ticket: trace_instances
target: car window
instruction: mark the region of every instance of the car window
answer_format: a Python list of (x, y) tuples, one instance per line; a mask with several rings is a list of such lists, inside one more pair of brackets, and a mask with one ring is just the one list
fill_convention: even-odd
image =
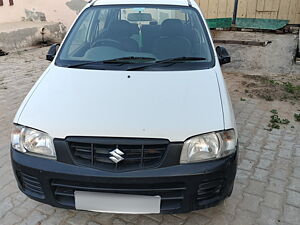
[(70, 42), (68, 50), (68, 55), (70, 55), (74, 54), (75, 50), (79, 48), (83, 43), (87, 43), (88, 41), (87, 39), (89, 34), (88, 31), (90, 26), (93, 13), (87, 13), (89, 14), (85, 14), (83, 19), (82, 22), (83, 23), (78, 24), (77, 31), (74, 35), (73, 34), (71, 39), (70, 37)]
[[(141, 58), (153, 58), (157, 60), (163, 60), (181, 57), (191, 57), (202, 58), (201, 62), (194, 61), (193, 64), (204, 65), (213, 65), (214, 61), (212, 47), (208, 37), (209, 37), (203, 21), (197, 10), (191, 7), (148, 5), (135, 6), (129, 5), (118, 5), (114, 6), (104, 6), (90, 7), (84, 11), (75, 24), (61, 49), (60, 54), (57, 58), (57, 64), (61, 66), (65, 66), (82, 62), (99, 61), (128, 57)], [(146, 63), (138, 60), (134, 63)]]

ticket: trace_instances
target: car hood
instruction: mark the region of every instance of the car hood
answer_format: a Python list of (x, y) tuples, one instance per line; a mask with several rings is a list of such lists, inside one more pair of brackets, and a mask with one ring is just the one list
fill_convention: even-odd
[(16, 123), (47, 132), (54, 138), (64, 138), (68, 136), (82, 136), (164, 138), (173, 141), (183, 141), (192, 136), (200, 134), (224, 129), (223, 113), (217, 77), (214, 70), (180, 71), (116, 71), (94, 70), (74, 69), (51, 66), (25, 100), (20, 110)]

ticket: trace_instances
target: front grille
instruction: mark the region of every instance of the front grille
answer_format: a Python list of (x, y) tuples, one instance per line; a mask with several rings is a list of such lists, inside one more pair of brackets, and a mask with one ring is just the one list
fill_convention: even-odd
[[(126, 171), (142, 169), (153, 168), (159, 166), (165, 154), (169, 142), (165, 140), (133, 139), (82, 139), (79, 141), (68, 141), (70, 150), (74, 160), (76, 164), (112, 171)], [(118, 149), (124, 153), (124, 155), (120, 155), (123, 159), (119, 162), (115, 162), (110, 159), (113, 155), (110, 153), (115, 150)]]
[(24, 192), (29, 192), (29, 194), (37, 198), (43, 199), (45, 198), (44, 193), (41, 186), (39, 179), (33, 176), (26, 174), (22, 172), (17, 172), (17, 176), (19, 180), (21, 185)]
[(224, 181), (223, 179), (217, 179), (215, 180), (205, 181), (200, 184), (198, 188), (197, 195), (197, 201), (200, 203), (206, 200), (209, 200), (216, 197), (219, 197), (223, 187)]
[(136, 195), (157, 196), (161, 196), (161, 211), (173, 211), (177, 210), (181, 208), (184, 197), (184, 193), (187, 189), (183, 183), (176, 183), (154, 184), (135, 184), (131, 183), (125, 184), (90, 183), (77, 182), (57, 180), (52, 180), (51, 183), (52, 189), (56, 200), (62, 205), (70, 207), (75, 207), (74, 190), (80, 191), (110, 193), (127, 194)]

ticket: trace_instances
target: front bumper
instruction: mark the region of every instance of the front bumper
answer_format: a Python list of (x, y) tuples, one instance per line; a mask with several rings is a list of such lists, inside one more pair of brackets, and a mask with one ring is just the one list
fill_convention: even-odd
[(230, 195), (232, 191), (237, 168), (238, 150), (235, 154), (219, 160), (193, 164), (181, 165), (175, 165), (167, 167), (127, 172), (117, 173), (111, 172), (69, 164), (47, 159), (40, 158), (24, 154), (12, 149), (11, 154), (12, 163), (14, 171), (20, 190), (32, 199), (61, 208), (75, 209), (74, 190), (114, 193), (155, 196), (158, 195), (162, 197), (161, 208), (161, 214), (167, 214), (184, 213), (214, 206)]

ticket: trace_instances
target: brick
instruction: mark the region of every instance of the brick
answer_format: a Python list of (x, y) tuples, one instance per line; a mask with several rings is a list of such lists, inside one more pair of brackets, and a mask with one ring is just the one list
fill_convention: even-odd
[(250, 177), (251, 173), (249, 171), (241, 170), (238, 169), (237, 172), (236, 178), (236, 182), (243, 183), (243, 184), (247, 184), (248, 182), (248, 178)]
[[(195, 214), (191, 214), (187, 220), (184, 224), (185, 225), (206, 225), (209, 221), (209, 219), (205, 216)], [(168, 223), (168, 224), (172, 225), (176, 223)], [(183, 224), (184, 221), (183, 220), (181, 224)], [(225, 222), (224, 220), (224, 224), (226, 224)]]
[(267, 182), (267, 178), (269, 173), (269, 171), (263, 169), (255, 168), (255, 170), (252, 176), (250, 177), (253, 179), (258, 180), (263, 182)]
[(5, 225), (9, 225), (20, 224), (20, 223), (22, 220), (22, 218), (10, 212), (8, 212), (4, 217), (0, 219), (1, 224)]
[(246, 154), (245, 154), (244, 158), (249, 160), (250, 161), (254, 162), (257, 161), (258, 157), (259, 157), (259, 153), (254, 151), (246, 150)]
[(6, 199), (0, 202), (0, 218), (6, 215), (6, 213), (10, 211), (13, 207), (13, 205), (10, 199), (8, 198), (6, 198)]
[[(180, 219), (179, 218), (172, 215), (166, 215), (163, 220), (161, 224), (162, 225), (170, 225), (177, 224), (179, 225), (184, 223), (184, 221)], [(202, 221), (199, 219), (203, 219), (205, 218), (204, 216), (202, 217), (195, 214), (194, 214), (190, 216), (190, 220), (195, 221), (195, 218), (199, 220), (197, 221)], [(186, 223), (187, 224), (189, 224), (187, 220)]]
[(292, 176), (298, 178), (300, 178), (300, 167), (295, 167), (293, 170)]
[(90, 214), (87, 212), (80, 212), (78, 211), (75, 215), (67, 219), (66, 222), (71, 225), (84, 224), (85, 224), (90, 220), (91, 214)]
[(256, 221), (257, 217), (255, 213), (253, 213), (239, 209), (238, 210), (237, 208), (236, 213), (234, 220), (231, 223), (231, 225), (256, 225)]
[(292, 166), (295, 167), (300, 167), (300, 157), (295, 157), (293, 158), (293, 162)]
[(300, 145), (296, 145), (295, 148), (296, 149), (294, 155), (298, 157), (300, 157)]
[(263, 203), (262, 204), (270, 208), (281, 209), (282, 202), (283, 196), (277, 193), (267, 191), (265, 194)]
[(126, 222), (123, 221), (117, 218), (118, 219), (114, 219), (112, 224), (115, 225), (126, 225)]
[(72, 211), (68, 211), (63, 209), (56, 209), (54, 214), (53, 214), (48, 218), (47, 219), (42, 221), (41, 224), (42, 225), (61, 225), (66, 223), (62, 222), (66, 220), (65, 219), (73, 215)]
[(283, 194), (285, 191), (285, 187), (287, 183), (286, 181), (281, 180), (273, 178), (269, 178), (267, 189), (267, 190), (272, 191), (276, 193)]
[(263, 198), (260, 197), (255, 195), (250, 194), (246, 194), (245, 192), (244, 197), (243, 201), (240, 203), (240, 207), (243, 209), (248, 210), (255, 213), (258, 212), (258, 207), (260, 202), (263, 201)]
[(285, 205), (284, 207), (283, 218), (282, 216), (282, 221), (292, 224), (299, 225), (300, 223), (300, 208), (297, 208), (293, 206), (287, 205)]
[(253, 194), (261, 196), (265, 195), (264, 194), (264, 192), (266, 185), (265, 183), (255, 180), (253, 180), (251, 179), (248, 186), (245, 188), (245, 192), (250, 193), (248, 194)]
[(293, 151), (290, 149), (281, 149), (279, 152), (278, 156), (283, 158), (290, 159), (291, 159)]
[(264, 159), (260, 159), (258, 165), (255, 167), (263, 169), (269, 169), (271, 167), (272, 163), (272, 161), (270, 160)]
[(100, 223), (101, 224), (111, 224), (114, 215), (112, 214), (100, 213), (95, 217), (93, 218), (95, 221)]
[(280, 211), (275, 209), (267, 208), (269, 207), (262, 206), (261, 209), (261, 215), (259, 219), (258, 217), (257, 224), (258, 225), (273, 225), (278, 224), (279, 221)]
[(294, 178), (295, 177), (290, 177), (289, 180), (290, 180), (290, 184), (288, 185), (288, 189), (294, 190), (295, 191), (299, 191), (300, 189), (300, 179)]
[(261, 154), (260, 157), (260, 158), (264, 158), (270, 160), (274, 160), (276, 153), (275, 151), (268, 150), (264, 149)]
[(28, 215), (27, 215), (26, 219), (21, 222), (20, 225), (32, 225), (39, 224), (44, 220), (48, 217), (47, 216), (43, 214), (42, 213), (37, 211), (33, 211), (33, 212)]
[(242, 161), (238, 167), (239, 167), (239, 169), (250, 171), (253, 167), (253, 162), (245, 159), (243, 160)]
[(271, 176), (278, 179), (287, 180), (288, 177), (290, 173), (289, 170), (286, 170), (279, 167), (275, 167), (274, 169), (273, 167), (273, 171), (271, 175)]
[[(300, 193), (295, 191), (288, 190), (287, 193), (287, 203), (296, 207), (299, 207), (300, 209)], [(300, 191), (299, 189), (298, 191)]]
[(135, 224), (140, 224), (155, 225), (159, 225), (159, 222), (156, 221), (144, 216), (141, 216), (138, 221), (139, 222)]

